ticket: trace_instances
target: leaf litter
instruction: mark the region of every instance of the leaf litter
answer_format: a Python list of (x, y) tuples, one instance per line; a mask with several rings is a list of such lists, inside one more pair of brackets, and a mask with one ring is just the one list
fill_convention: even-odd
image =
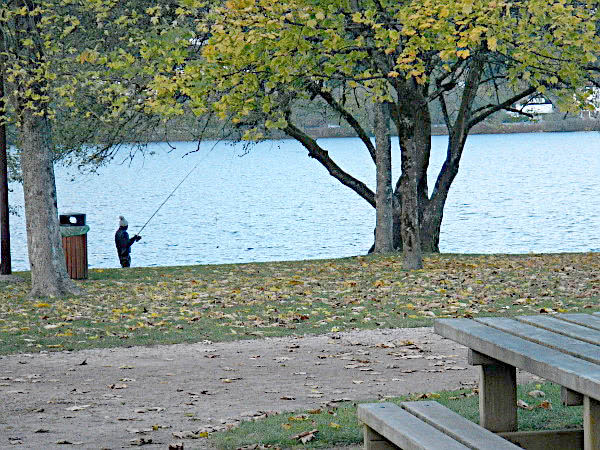
[[(108, 347), (148, 342), (171, 343), (206, 339), (222, 341), (304, 333), (321, 333), (359, 328), (428, 325), (434, 317), (472, 317), (480, 315), (558, 313), (597, 310), (600, 293), (600, 258), (594, 253), (575, 254), (511, 255), (430, 255), (425, 258), (423, 271), (403, 271), (401, 255), (357, 257), (333, 260), (242, 264), (215, 266), (190, 266), (178, 268), (140, 268), (127, 271), (109, 269), (91, 270), (89, 280), (77, 282), (86, 290), (86, 296), (73, 299), (51, 299), (42, 302), (26, 299), (30, 284), (0, 285), (0, 339), (3, 352), (75, 349), (90, 347)], [(396, 343), (380, 342), (379, 345), (392, 349)]]

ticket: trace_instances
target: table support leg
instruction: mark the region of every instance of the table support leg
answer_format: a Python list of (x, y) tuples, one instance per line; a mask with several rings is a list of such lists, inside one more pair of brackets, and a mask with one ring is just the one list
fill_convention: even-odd
[(495, 432), (508, 432), (517, 430), (517, 405), (516, 382), (516, 368), (502, 363), (499, 360), (497, 364), (481, 364), (480, 369), (479, 404), (480, 420), (480, 425), (489, 430)]
[(584, 450), (600, 450), (600, 402), (587, 396), (584, 396), (584, 406), (583, 410), (584, 428)]
[(363, 428), (364, 440), (364, 450), (393, 450), (398, 448), (389, 442), (389, 441), (366, 425), (365, 424)]

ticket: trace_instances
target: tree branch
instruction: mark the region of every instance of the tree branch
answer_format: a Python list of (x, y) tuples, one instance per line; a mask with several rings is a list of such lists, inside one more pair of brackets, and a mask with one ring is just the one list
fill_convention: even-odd
[(331, 93), (322, 89), (315, 83), (311, 83), (308, 87), (312, 93), (318, 95), (338, 113), (342, 116), (347, 123), (355, 130), (358, 136), (367, 148), (373, 161), (376, 162), (376, 157), (375, 148), (369, 137), (364, 129), (352, 114), (351, 114), (335, 99)]
[(301, 143), (308, 151), (308, 155), (318, 161), (328, 170), (329, 174), (354, 191), (365, 200), (373, 207), (375, 207), (375, 194), (362, 182), (341, 169), (330, 157), (327, 151), (320, 147), (316, 141), (288, 121), (288, 125), (282, 130), (287, 134)]
[(496, 105), (487, 105), (476, 110), (473, 114), (483, 111), (479, 115), (474, 117), (469, 121), (468, 125), (468, 129), (481, 122), (494, 113), (503, 110), (510, 108), (512, 104), (522, 99), (523, 98), (536, 92), (536, 88), (530, 86), (529, 88), (521, 92), (501, 103)]

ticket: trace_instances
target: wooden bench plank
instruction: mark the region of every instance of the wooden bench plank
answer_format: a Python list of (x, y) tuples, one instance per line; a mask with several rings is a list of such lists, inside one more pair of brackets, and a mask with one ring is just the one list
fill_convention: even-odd
[(582, 313), (570, 313), (568, 314), (558, 314), (556, 317), (566, 321), (571, 322), (591, 328), (598, 330), (600, 330), (600, 317), (588, 314)]
[(468, 448), (440, 431), (422, 421), (393, 403), (371, 403), (358, 405), (357, 412), (358, 419), (377, 433), (404, 450), (432, 450), (436, 449), (453, 450), (464, 450)]
[(545, 329), (540, 328), (508, 318), (492, 318), (487, 317), (475, 319), (476, 321), (516, 336), (557, 350), (562, 352), (591, 362), (596, 364), (600, 364), (600, 346), (595, 345), (570, 337), (554, 333)]
[(535, 316), (517, 316), (516, 319), (522, 322), (530, 324), (560, 334), (581, 340), (593, 344), (600, 344), (600, 331), (591, 329), (583, 326), (563, 321), (557, 318), (541, 315), (537, 315)]
[(600, 366), (544, 346), (531, 342), (469, 319), (439, 319), (434, 322), (435, 332), (479, 352), (501, 361), (542, 377), (573, 390), (596, 399), (600, 399)]
[(416, 402), (402, 402), (401, 407), (420, 419), (470, 448), (475, 449), (516, 449), (520, 448), (492, 432), (485, 429), (434, 401), (420, 401)]

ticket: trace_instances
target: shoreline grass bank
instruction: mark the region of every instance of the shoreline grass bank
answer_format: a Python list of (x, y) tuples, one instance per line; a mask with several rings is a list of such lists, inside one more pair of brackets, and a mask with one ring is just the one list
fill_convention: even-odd
[(495, 255), (437, 254), (425, 256), (423, 270), (409, 272), (402, 270), (402, 258), (399, 254), (359, 256), (341, 259), (193, 266), (117, 269), (91, 269), (89, 279), (76, 282), (87, 292), (84, 296), (62, 299), (32, 300), (26, 298), (30, 288), (28, 272), (18, 273), (26, 282), (16, 284), (0, 283), (0, 354), (195, 342), (206, 340), (219, 341), (324, 333), (360, 329), (430, 326), (435, 318), (528, 314), (551, 314), (565, 312), (592, 312), (600, 310), (600, 253), (566, 253), (562, 254)]

